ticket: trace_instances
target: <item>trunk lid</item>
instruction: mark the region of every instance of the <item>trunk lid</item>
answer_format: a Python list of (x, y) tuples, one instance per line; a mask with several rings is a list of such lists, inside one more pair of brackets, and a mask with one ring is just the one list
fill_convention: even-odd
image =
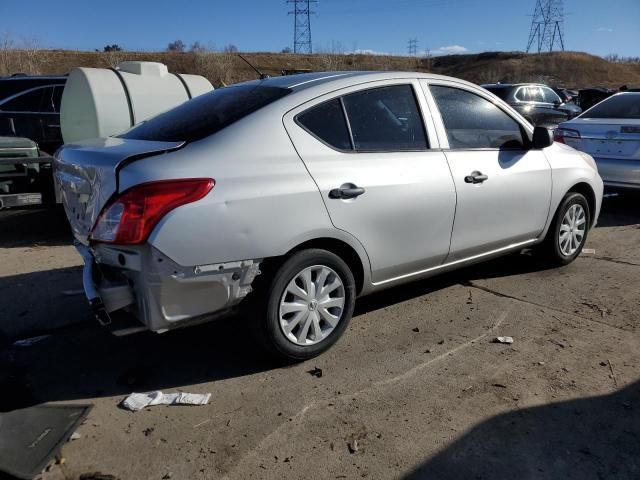
[(566, 137), (565, 140), (568, 145), (585, 152), (595, 157), (604, 158), (619, 158), (640, 159), (640, 120), (632, 119), (599, 119), (579, 118), (563, 124), (559, 127), (580, 131), (581, 138)]
[(55, 181), (74, 235), (82, 244), (88, 244), (88, 236), (100, 212), (112, 195), (118, 191), (118, 171), (126, 162), (178, 149), (183, 146), (185, 142), (163, 142), (125, 139), (110, 137), (71, 144), (61, 147), (55, 155)]

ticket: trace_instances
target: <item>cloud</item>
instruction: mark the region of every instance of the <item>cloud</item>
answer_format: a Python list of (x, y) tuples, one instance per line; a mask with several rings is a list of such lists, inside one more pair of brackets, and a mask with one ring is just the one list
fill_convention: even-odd
[(438, 55), (453, 55), (466, 53), (469, 51), (466, 47), (459, 45), (453, 45), (449, 46), (443, 46), (436, 49), (430, 51), (431, 55), (437, 56)]
[(600, 27), (596, 29), (598, 30), (596, 31), (601, 32), (613, 32), (614, 30), (613, 28), (605, 27)]
[(353, 54), (360, 55), (358, 54), (365, 55), (391, 55), (387, 52), (377, 51), (376, 50), (368, 49), (356, 49), (356, 50), (350, 52), (346, 52), (349, 54)]

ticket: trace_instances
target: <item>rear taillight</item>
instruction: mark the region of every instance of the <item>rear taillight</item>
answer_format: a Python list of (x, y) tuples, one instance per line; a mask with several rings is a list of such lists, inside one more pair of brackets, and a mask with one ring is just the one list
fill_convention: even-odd
[(213, 179), (201, 178), (203, 179), (187, 179), (159, 181), (141, 184), (128, 189), (104, 207), (93, 228), (90, 237), (91, 241), (120, 244), (139, 244), (145, 242), (152, 230), (166, 214), (178, 207), (201, 199), (206, 196), (213, 187), (215, 183)]
[(576, 130), (561, 128), (557, 128), (554, 133), (554, 141), (560, 143), (566, 143), (564, 138), (572, 138), (577, 139), (581, 138), (580, 132)]

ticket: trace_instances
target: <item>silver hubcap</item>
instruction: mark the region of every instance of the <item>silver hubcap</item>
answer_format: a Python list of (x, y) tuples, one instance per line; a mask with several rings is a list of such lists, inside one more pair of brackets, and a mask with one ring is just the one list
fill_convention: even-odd
[(574, 254), (579, 248), (584, 238), (586, 226), (586, 214), (584, 208), (578, 204), (574, 204), (568, 209), (563, 218), (559, 234), (558, 241), (560, 249), (563, 255), (570, 256)]
[(287, 286), (281, 298), (279, 310), (280, 328), (290, 342), (303, 346), (309, 346), (320, 342), (329, 336), (338, 324), (343, 314), (345, 301), (345, 289), (342, 281), (335, 271), (328, 267), (319, 265), (306, 268), (293, 277)]

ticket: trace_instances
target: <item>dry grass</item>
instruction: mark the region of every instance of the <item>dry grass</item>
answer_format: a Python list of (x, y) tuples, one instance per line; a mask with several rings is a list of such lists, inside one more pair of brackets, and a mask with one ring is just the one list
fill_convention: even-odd
[[(245, 57), (264, 73), (279, 75), (282, 69), (310, 69), (314, 71), (349, 70), (380, 70), (427, 71), (462, 78), (476, 83), (537, 81), (577, 88), (589, 86), (600, 86), (617, 87), (623, 84), (640, 86), (640, 64), (611, 62), (585, 53), (569, 52), (530, 55), (519, 52), (490, 52), (478, 54), (437, 57), (430, 59), (420, 59), (413, 57), (343, 54), (336, 51), (310, 55), (279, 54), (271, 53), (243, 53)], [(217, 86), (255, 78), (255, 72), (233, 53), (194, 52), (187, 53), (167, 52), (83, 52), (26, 48), (16, 49), (10, 44), (0, 44), (0, 75), (21, 72), (33, 74), (63, 74), (78, 66), (93, 67), (111, 67), (123, 60), (138, 60), (157, 61), (167, 64), (171, 72), (202, 74)]]

